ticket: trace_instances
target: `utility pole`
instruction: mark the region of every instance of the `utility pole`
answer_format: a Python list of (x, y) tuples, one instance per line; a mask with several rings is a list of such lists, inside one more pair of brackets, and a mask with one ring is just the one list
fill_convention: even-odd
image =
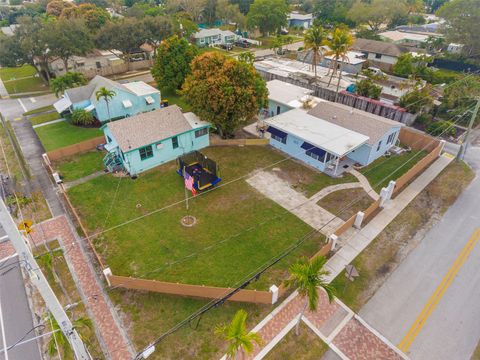
[(24, 268), (28, 272), (30, 279), (41, 295), (48, 309), (57, 322), (61, 330), (64, 334), (72, 348), (77, 360), (91, 360), (91, 357), (81, 339), (54, 293), (46, 280), (30, 250), (28, 242), (20, 233), (3, 200), (0, 200), (0, 224), (7, 234), (19, 257), (19, 261), (23, 264)]
[(480, 96), (479, 98), (478, 96), (476, 105), (474, 109), (470, 120), (468, 126), (465, 136), (465, 137), (457, 154), (457, 159), (459, 160), (463, 160), (468, 146), (469, 138), (473, 125), (479, 111), (480, 107)]

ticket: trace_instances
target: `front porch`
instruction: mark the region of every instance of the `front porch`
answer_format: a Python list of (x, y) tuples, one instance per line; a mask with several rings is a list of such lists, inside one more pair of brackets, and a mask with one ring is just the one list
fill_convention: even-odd
[(346, 173), (349, 169), (353, 168), (353, 166), (356, 162), (352, 160), (347, 157), (339, 158), (340, 157), (335, 157), (325, 164), (325, 166), (324, 173), (330, 176), (334, 177), (338, 177), (342, 176), (345, 171)]

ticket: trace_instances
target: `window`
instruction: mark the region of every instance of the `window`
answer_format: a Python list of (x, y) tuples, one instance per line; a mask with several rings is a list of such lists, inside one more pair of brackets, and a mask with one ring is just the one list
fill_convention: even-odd
[(176, 136), (172, 138), (172, 145), (173, 149), (175, 149), (179, 147), (178, 141), (178, 137)]
[(107, 135), (107, 141), (108, 143), (112, 142), (112, 138), (111, 140), (110, 136)]
[(121, 151), (121, 155), (123, 160), (125, 161), (125, 157), (123, 151)]
[(327, 163), (334, 157), (331, 153), (327, 153), (326, 156), (325, 162)]
[(287, 140), (287, 136), (282, 137), (274, 134), (271, 134), (271, 138), (275, 140), (284, 144), (286, 144)]
[(382, 142), (383, 141), (379, 141), (377, 148), (376, 152), (377, 150), (377, 153), (380, 149)]
[(396, 133), (391, 134), (389, 135), (387, 140), (387, 144), (390, 144), (394, 142), (395, 137)]
[(281, 110), (280, 106), (277, 106), (276, 110), (276, 114), (279, 115), (281, 111)]
[(382, 54), (376, 53), (375, 55), (375, 59), (381, 59), (382, 58)]
[(140, 149), (139, 150), (141, 160), (145, 160), (149, 158), (153, 157), (153, 150), (151, 145), (144, 147)]
[(96, 62), (96, 68), (99, 69), (102, 67), (101, 62), (97, 61)]
[(321, 161), (323, 160), (323, 156), (321, 159), (320, 156), (310, 151), (306, 151), (306, 155), (312, 157), (314, 159), (319, 160), (317, 161)]
[(197, 138), (205, 135), (208, 134), (208, 128), (203, 128), (199, 130), (196, 130), (195, 133), (195, 138)]

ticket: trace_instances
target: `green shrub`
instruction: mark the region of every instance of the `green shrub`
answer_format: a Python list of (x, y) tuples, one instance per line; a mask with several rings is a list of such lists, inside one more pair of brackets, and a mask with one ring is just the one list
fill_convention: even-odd
[(415, 122), (421, 124), (425, 125), (429, 125), (432, 121), (433, 120), (433, 116), (431, 114), (425, 113), (420, 113), (415, 120)]
[(457, 132), (457, 129), (455, 128), (453, 123), (449, 121), (439, 121), (432, 123), (427, 127), (426, 131), (433, 136), (438, 136), (442, 135), (447, 136), (455, 136)]
[(76, 125), (88, 126), (93, 124), (95, 120), (92, 114), (89, 112), (83, 109), (76, 109), (72, 112), (71, 119), (72, 123)]
[(374, 99), (378, 99), (382, 91), (382, 87), (381, 87), (377, 85), (369, 78), (365, 79), (363, 79), (357, 82), (356, 85), (356, 93), (359, 95), (367, 97)]

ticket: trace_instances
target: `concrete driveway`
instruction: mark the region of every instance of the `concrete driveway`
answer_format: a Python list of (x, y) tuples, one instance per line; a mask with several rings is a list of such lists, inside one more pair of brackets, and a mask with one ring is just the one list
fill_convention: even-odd
[(439, 223), (431, 229), (417, 247), (406, 258), (360, 312), (361, 316), (396, 345), (402, 344), (408, 349), (407, 354), (413, 359), (470, 359), (480, 337), (480, 271), (480, 241), (480, 213), (478, 205), (480, 201), (480, 147), (471, 146), (467, 155), (467, 161), (477, 173), (477, 177), (449, 209)]
[(13, 120), (17, 118), (21, 117), (24, 112), (41, 107), (53, 104), (57, 99), (54, 94), (41, 95), (43, 96), (14, 99), (0, 99), (0, 112), (3, 116), (9, 120)]

